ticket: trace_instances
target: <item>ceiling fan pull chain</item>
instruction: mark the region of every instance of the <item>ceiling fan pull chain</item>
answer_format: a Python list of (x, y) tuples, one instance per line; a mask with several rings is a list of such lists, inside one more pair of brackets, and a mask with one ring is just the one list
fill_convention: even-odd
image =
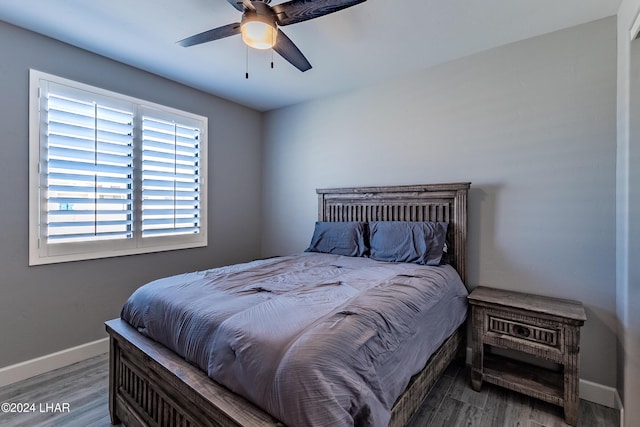
[(274, 51), (275, 50), (271, 49), (271, 69), (274, 69)]
[(250, 47), (246, 46), (246, 71), (245, 78), (248, 79), (249, 77), (249, 48)]

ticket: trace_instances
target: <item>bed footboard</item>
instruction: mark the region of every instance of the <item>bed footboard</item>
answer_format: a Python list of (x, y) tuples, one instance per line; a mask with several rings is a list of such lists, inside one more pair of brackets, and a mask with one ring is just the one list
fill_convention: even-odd
[(182, 427), (235, 426), (284, 426), (282, 424), (244, 399), (212, 381), (206, 374), (186, 362), (172, 351), (141, 335), (133, 328), (119, 318), (106, 322), (106, 329), (110, 336), (110, 389), (109, 404), (112, 423), (124, 422), (128, 427), (141, 426), (178, 426)]
[[(125, 423), (128, 427), (143, 426), (177, 426), (181, 427), (236, 426), (252, 427), (284, 425), (246, 400), (214, 382), (203, 372), (185, 361), (169, 349), (143, 336), (120, 318), (106, 322), (106, 329), (110, 336), (109, 408), (112, 424)], [(390, 427), (404, 426), (421, 405), (429, 391), (465, 343), (465, 325), (463, 324), (432, 356), (423, 371), (413, 377), (407, 389), (394, 404)]]

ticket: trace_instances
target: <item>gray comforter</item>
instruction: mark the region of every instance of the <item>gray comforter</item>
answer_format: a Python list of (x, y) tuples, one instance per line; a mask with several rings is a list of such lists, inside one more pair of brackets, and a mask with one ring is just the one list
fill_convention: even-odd
[(386, 426), (390, 419), (390, 409), (412, 376), (423, 368), (430, 355), (467, 318), (466, 290), (454, 269), (449, 266), (430, 267), (401, 263), (383, 263), (368, 259), (313, 253), (305, 253), (164, 278), (147, 284), (133, 293), (122, 310), (122, 318), (147, 336), (163, 344), (202, 369), (214, 380), (246, 398), (290, 426), (344, 426), (359, 425)]

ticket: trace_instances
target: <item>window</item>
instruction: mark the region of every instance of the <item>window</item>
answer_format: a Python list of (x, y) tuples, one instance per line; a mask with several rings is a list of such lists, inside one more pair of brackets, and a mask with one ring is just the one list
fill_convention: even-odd
[(43, 264), (196, 247), (207, 245), (206, 206), (207, 118), (125, 96), (36, 71), (31, 69), (30, 78), (30, 265)]

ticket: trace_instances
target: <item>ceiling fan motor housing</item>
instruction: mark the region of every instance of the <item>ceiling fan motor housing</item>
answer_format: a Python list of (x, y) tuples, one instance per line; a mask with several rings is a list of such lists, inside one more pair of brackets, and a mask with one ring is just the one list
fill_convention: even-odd
[(268, 49), (274, 46), (276, 42), (277, 32), (277, 27), (274, 14), (271, 8), (265, 3), (257, 1), (252, 3), (253, 9), (246, 8), (243, 14), (241, 22), (242, 34), (243, 39), (247, 45), (259, 49)]

